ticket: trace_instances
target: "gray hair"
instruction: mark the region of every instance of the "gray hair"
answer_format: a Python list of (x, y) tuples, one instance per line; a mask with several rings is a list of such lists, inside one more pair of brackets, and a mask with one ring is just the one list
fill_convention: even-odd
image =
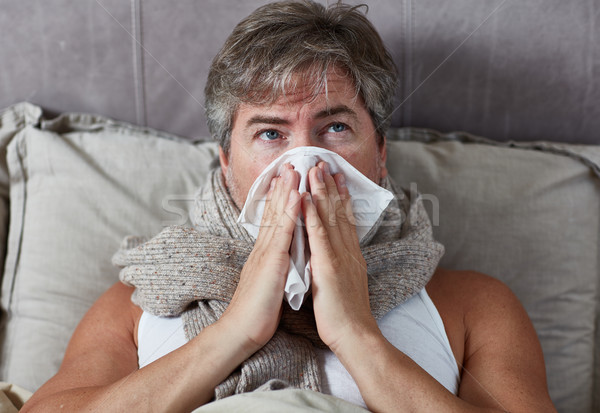
[(339, 2), (326, 7), (313, 1), (285, 1), (263, 5), (238, 24), (212, 62), (205, 89), (205, 105), (210, 133), (218, 141), (224, 152), (228, 154), (234, 118), (240, 103), (257, 104), (271, 104), (295, 87), (294, 75), (302, 75), (302, 80), (314, 85), (313, 96), (326, 89), (328, 69), (341, 68), (352, 78), (357, 96), (361, 96), (371, 117), (380, 141), (389, 128), (397, 79), (397, 68), (376, 30), (360, 9), (367, 5), (351, 6)]

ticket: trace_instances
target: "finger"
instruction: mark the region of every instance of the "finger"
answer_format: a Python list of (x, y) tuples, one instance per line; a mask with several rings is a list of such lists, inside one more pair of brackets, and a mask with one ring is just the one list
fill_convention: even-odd
[(260, 241), (271, 241), (275, 239), (282, 243), (281, 247), (287, 251), (289, 246), (298, 215), (300, 211), (300, 197), (297, 189), (299, 181), (298, 173), (289, 167), (285, 167), (280, 177), (274, 178), (272, 188), (266, 204), (259, 234)]
[[(332, 244), (337, 245), (343, 242), (341, 235), (337, 226), (334, 205), (335, 200), (331, 198), (331, 194), (329, 193), (324, 170), (322, 167), (318, 166), (309, 170), (310, 191), (312, 202), (315, 207), (321, 222), (327, 233)], [(336, 190), (334, 195), (337, 196)]]
[[(335, 225), (335, 229), (340, 233), (342, 242), (346, 242), (352, 240), (355, 235), (355, 229), (351, 227), (349, 218), (346, 210), (348, 203), (342, 199), (342, 194), (349, 201), (349, 193), (345, 184), (345, 180), (342, 174), (337, 174), (333, 176), (330, 171), (329, 165), (325, 162), (320, 162), (318, 165), (323, 171), (324, 180), (329, 196), (331, 212), (329, 213), (334, 217)], [(340, 179), (343, 184), (342, 189), (338, 183)], [(341, 188), (342, 193), (339, 192)]]
[(287, 185), (286, 179), (288, 179), (287, 171), (289, 170), (289, 164), (285, 164), (282, 168), (280, 175), (275, 178), (275, 183), (273, 187), (273, 192), (268, 211), (265, 207), (265, 213), (267, 212), (272, 215), (276, 222), (279, 217), (278, 212), (282, 211), (285, 205), (287, 197), (286, 189)]
[(283, 178), (283, 184), (281, 200), (281, 207), (284, 214), (282, 217), (283, 220), (291, 220), (291, 224), (296, 224), (301, 205), (298, 189), (300, 181), (300, 176), (297, 171), (294, 170), (291, 164), (284, 165)]
[(302, 207), (310, 249), (312, 255), (330, 252), (332, 251), (330, 240), (327, 231), (322, 222), (313, 199), (310, 193), (303, 193), (301, 198), (302, 200)]
[(280, 175), (273, 177), (270, 183), (270, 187), (265, 200), (265, 205), (261, 224), (268, 225), (275, 224), (278, 216), (276, 212), (283, 209), (285, 204), (285, 197), (282, 202), (282, 196), (288, 197), (283, 194), (285, 187), (283, 184), (285, 172), (289, 164), (287, 164), (282, 168), (282, 172)]
[(346, 183), (345, 177), (341, 172), (332, 176), (335, 183), (337, 192), (339, 196), (339, 200), (336, 204), (336, 215), (339, 227), (344, 239), (344, 240), (352, 242), (354, 239), (358, 240), (356, 229), (356, 222), (352, 208), (352, 201)]
[(280, 196), (281, 188), (280, 181), (283, 179), (279, 176), (272, 178), (270, 185), (270, 188), (266, 196), (259, 231), (259, 237), (265, 237), (276, 224), (277, 222), (276, 207)]

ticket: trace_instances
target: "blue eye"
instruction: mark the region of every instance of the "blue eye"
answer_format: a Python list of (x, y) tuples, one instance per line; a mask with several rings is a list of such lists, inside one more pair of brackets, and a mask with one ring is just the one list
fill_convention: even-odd
[(259, 134), (260, 139), (268, 141), (275, 140), (281, 137), (280, 133), (274, 130), (267, 130)]
[(346, 126), (345, 124), (341, 123), (335, 123), (329, 126), (329, 131), (338, 133), (341, 132), (345, 131), (347, 127)]

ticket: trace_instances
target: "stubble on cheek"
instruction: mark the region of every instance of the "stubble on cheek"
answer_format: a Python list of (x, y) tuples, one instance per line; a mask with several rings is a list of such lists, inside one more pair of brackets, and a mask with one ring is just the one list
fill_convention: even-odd
[(246, 195), (241, 193), (242, 192), (239, 187), (239, 185), (234, 176), (233, 171), (232, 164), (230, 163), (225, 176), (225, 182), (229, 193), (238, 209), (241, 210), (245, 203)]

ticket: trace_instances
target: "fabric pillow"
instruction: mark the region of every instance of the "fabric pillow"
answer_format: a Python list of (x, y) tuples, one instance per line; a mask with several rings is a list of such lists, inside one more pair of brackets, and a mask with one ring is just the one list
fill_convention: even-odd
[(8, 163), (11, 180), (11, 222), (2, 299), (8, 318), (0, 374), (4, 379), (34, 391), (57, 371), (69, 338), (79, 320), (99, 295), (118, 279), (118, 269), (111, 264), (111, 258), (126, 235), (154, 235), (167, 225), (176, 224), (185, 225), (195, 190), (202, 182), (217, 153), (215, 143), (192, 144), (158, 132), (88, 115), (65, 115), (54, 121), (45, 123), (39, 128), (28, 126), (14, 137), (8, 148)]
[[(435, 237), (445, 245), (446, 251), (440, 265), (447, 268), (475, 270), (491, 275), (505, 282), (521, 300), (534, 324), (544, 350), (550, 394), (559, 411), (580, 412), (591, 411), (594, 379), (595, 348), (596, 314), (599, 294), (599, 236), (600, 186), (599, 173), (600, 147), (541, 143), (498, 143), (463, 133), (441, 134), (432, 130), (407, 128), (392, 131), (388, 148), (388, 170), (403, 186), (421, 192), (433, 223)], [(596, 380), (595, 391), (600, 392), (599, 384)]]
[(4, 263), (4, 259), (8, 232), (9, 206), (9, 178), (8, 167), (6, 161), (6, 152), (8, 144), (16, 134), (28, 125), (35, 125), (39, 123), (43, 111), (38, 107), (25, 102), (16, 104), (5, 109), (0, 112), (0, 263)]
[[(11, 221), (2, 302), (9, 315), (7, 331), (0, 368), (2, 378), (34, 391), (58, 369), (68, 340), (79, 319), (99, 295), (117, 279), (117, 270), (109, 261), (125, 234), (153, 235), (166, 225), (185, 224), (194, 191), (202, 182), (217, 154), (215, 143), (192, 144), (158, 132), (87, 115), (65, 115), (38, 128), (29, 125), (13, 138), (7, 152), (11, 183)], [(600, 147), (544, 144), (498, 144), (464, 134), (442, 135), (430, 130), (403, 129), (390, 132), (388, 147), (388, 171), (400, 184), (422, 192), (434, 224), (435, 236), (447, 246), (442, 265), (450, 268), (479, 270), (505, 281), (523, 302), (539, 334), (546, 359), (551, 396), (560, 411), (590, 411), (593, 383), (595, 310), (598, 297), (598, 238), (600, 199), (597, 174)]]

